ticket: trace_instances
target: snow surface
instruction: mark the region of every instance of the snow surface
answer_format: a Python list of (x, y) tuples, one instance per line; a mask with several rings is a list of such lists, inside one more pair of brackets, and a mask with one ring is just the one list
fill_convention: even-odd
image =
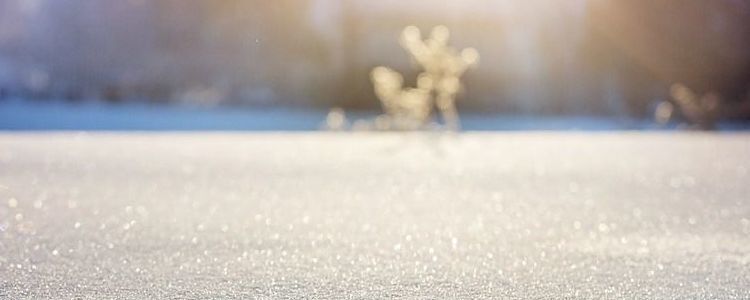
[(448, 299), (504, 298), (518, 299), (749, 299), (750, 289), (750, 134), (652, 133), (473, 133), (461, 134), (315, 133), (216, 134), (208, 133), (8, 133), (0, 134), (0, 299), (355, 299), (366, 298)]
[[(171, 130), (177, 131), (200, 130), (310, 131), (322, 128), (328, 112), (323, 110), (272, 108), (226, 107), (197, 107), (170, 105), (154, 105), (127, 103), (111, 104), (96, 102), (69, 103), (58, 101), (35, 101), (16, 99), (0, 101), (0, 130), (136, 130), (140, 131)], [(657, 125), (651, 122), (639, 120), (584, 116), (570, 116), (554, 117), (463, 114), (462, 119), (462, 128), (469, 130), (598, 130), (637, 129), (659, 129)], [(366, 120), (372, 121), (378, 114), (373, 112), (347, 112), (348, 121)], [(728, 124), (721, 129), (749, 129), (749, 124)]]

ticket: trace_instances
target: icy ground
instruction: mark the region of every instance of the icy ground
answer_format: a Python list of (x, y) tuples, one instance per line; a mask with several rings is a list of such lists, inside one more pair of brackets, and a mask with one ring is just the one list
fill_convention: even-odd
[[(83, 101), (74, 103), (51, 100), (0, 99), (0, 130), (23, 130), (46, 131), (50, 130), (127, 131), (190, 131), (199, 130), (312, 131), (322, 129), (328, 111), (312, 109), (293, 109), (277, 107), (197, 107), (174, 105), (153, 105), (133, 103), (108, 104), (99, 102)], [(624, 117), (590, 116), (552, 116), (461, 113), (461, 125), (463, 129), (473, 131), (544, 130), (569, 131), (648, 130), (672, 130), (680, 126), (679, 122), (663, 125), (656, 124), (653, 120)], [(750, 122), (734, 121), (724, 121), (717, 124), (717, 128), (723, 131), (750, 130)], [(358, 120), (372, 121), (379, 112), (358, 112), (346, 111), (347, 117), (351, 122)]]
[(750, 134), (649, 133), (619, 133), (393, 134), (275, 133), (257, 134), (164, 133), (146, 134), (0, 133), (0, 299), (357, 299), (364, 298), (449, 299), (750, 299)]
[[(10, 99), (0, 102), (0, 130), (137, 130), (142, 131), (165, 130), (213, 130), (304, 131), (317, 130), (322, 127), (327, 114), (325, 110), (270, 108), (226, 107), (189, 107), (173, 105), (153, 105), (126, 103), (114, 104), (91, 102), (69, 103), (50, 100), (31, 100)], [(462, 128), (469, 130), (598, 130), (633, 129), (654, 129), (659, 127), (651, 121), (584, 116), (574, 117), (558, 117), (483, 115), (462, 114)], [(363, 113), (347, 112), (347, 117), (351, 120), (373, 120), (377, 112)], [(738, 124), (721, 124), (720, 128), (727, 130), (750, 129), (750, 123)]]

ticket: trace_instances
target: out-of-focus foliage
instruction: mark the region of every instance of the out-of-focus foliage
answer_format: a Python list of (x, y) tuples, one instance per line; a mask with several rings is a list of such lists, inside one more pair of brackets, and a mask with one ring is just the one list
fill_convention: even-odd
[(419, 80), (416, 88), (403, 88), (404, 78), (400, 73), (386, 67), (377, 67), (371, 72), (371, 76), (375, 92), (382, 104), (385, 115), (381, 117), (381, 122), (386, 122), (383, 129), (416, 129), (424, 127), (428, 123), (431, 111), (432, 101), (431, 93), (432, 89), (432, 84), (431, 79), (424, 77)]
[[(194, 0), (0, 0), (0, 97), (8, 94), (41, 98), (178, 101), (202, 105), (228, 103), (275, 104), (326, 108), (335, 105), (350, 109), (377, 109), (368, 74), (375, 66), (386, 65), (405, 76), (404, 86), (416, 86), (417, 72), (411, 71), (409, 58), (404, 56), (394, 34), (410, 23), (425, 29), (443, 23), (454, 32), (456, 44), (475, 46), (482, 55), (482, 67), (464, 77), (467, 93), (457, 104), (462, 111), (557, 114), (651, 115), (655, 103), (671, 99), (670, 86), (678, 81), (701, 95), (715, 92), (725, 103), (748, 103), (750, 59), (750, 6), (745, 1), (723, 0), (603, 1), (581, 0), (464, 0), (460, 1), (400, 0), (228, 0), (216, 1)], [(739, 109), (721, 109), (721, 118), (750, 116), (750, 105), (738, 105)]]
[(461, 77), (467, 69), (478, 62), (479, 54), (475, 48), (466, 48), (459, 53), (447, 44), (450, 34), (448, 28), (444, 26), (438, 26), (433, 29), (429, 38), (423, 41), (419, 29), (413, 26), (408, 26), (402, 34), (401, 41), (402, 46), (409, 51), (415, 61), (420, 65), (424, 72), (420, 74), (418, 81), (428, 82), (434, 91), (435, 102), (443, 120), (449, 128), (458, 129), (459, 125), (459, 120), (455, 102), (458, 93), (462, 90)]
[(448, 45), (449, 31), (445, 26), (438, 26), (433, 29), (429, 38), (423, 41), (419, 29), (414, 26), (409, 26), (404, 29), (401, 38), (401, 44), (419, 66), (422, 72), (418, 75), (416, 88), (404, 88), (404, 77), (399, 73), (386, 67), (380, 66), (373, 69), (371, 73), (371, 78), (375, 93), (380, 101), (386, 114), (381, 117), (381, 123), (385, 122), (385, 129), (399, 129), (404, 130), (424, 128), (429, 123), (433, 106), (440, 112), (443, 121), (449, 129), (459, 129), (459, 118), (455, 103), (457, 95), (462, 89), (460, 78), (467, 69), (478, 61), (479, 55), (474, 48), (466, 48), (459, 53)]

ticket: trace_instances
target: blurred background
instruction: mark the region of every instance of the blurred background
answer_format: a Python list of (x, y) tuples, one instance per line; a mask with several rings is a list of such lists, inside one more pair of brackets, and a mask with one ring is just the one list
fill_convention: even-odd
[[(524, 0), (460, 0), (436, 2), (431, 0), (262, 0), (0, 0), (0, 129), (80, 129), (163, 128), (234, 129), (305, 129), (317, 126), (331, 106), (364, 116), (380, 113), (380, 105), (373, 92), (368, 73), (375, 66), (386, 65), (404, 74), (408, 86), (414, 86), (417, 70), (397, 41), (403, 27), (414, 24), (425, 31), (441, 23), (451, 29), (450, 44), (456, 48), (475, 47), (481, 55), (480, 64), (464, 76), (465, 91), (458, 100), (458, 108), (470, 129), (499, 120), (560, 120), (629, 120), (627, 124), (651, 122), (659, 102), (674, 102), (669, 88), (679, 82), (697, 95), (714, 95), (721, 102), (720, 121), (739, 122), (750, 120), (750, 2), (742, 0)], [(196, 111), (211, 111), (203, 120)], [(607, 127), (607, 121), (593, 127)]]

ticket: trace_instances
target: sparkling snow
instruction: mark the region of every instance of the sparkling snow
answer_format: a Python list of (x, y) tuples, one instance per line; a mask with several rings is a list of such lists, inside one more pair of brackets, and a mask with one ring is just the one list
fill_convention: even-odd
[(589, 299), (750, 299), (750, 134), (651, 133), (538, 133), (397, 134), (387, 133), (268, 133), (264, 134), (158, 133), (146, 134), (0, 133), (0, 299), (181, 299), (310, 298), (333, 299), (386, 298), (431, 299), (482, 298)]

